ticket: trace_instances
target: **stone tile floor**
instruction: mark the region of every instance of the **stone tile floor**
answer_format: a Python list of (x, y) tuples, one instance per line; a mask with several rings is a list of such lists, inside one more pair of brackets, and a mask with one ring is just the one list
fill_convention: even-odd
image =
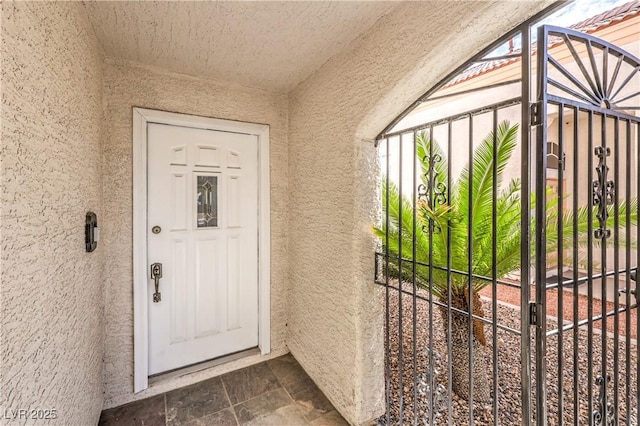
[(292, 356), (288, 354), (274, 359), (160, 395), (111, 409), (103, 411), (99, 423), (101, 425), (187, 425), (191, 426), (264, 425), (292, 426), (303, 425), (313, 425), (330, 426), (347, 425), (346, 422)]

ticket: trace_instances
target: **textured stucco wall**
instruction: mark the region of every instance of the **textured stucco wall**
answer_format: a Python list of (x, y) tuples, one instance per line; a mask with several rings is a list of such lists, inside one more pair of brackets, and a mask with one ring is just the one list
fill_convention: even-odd
[(102, 216), (100, 147), (101, 143), (102, 61), (100, 50), (83, 7), (78, 3), (2, 2), (2, 116), (0, 326), (0, 424), (33, 423), (37, 420), (11, 419), (14, 410), (57, 410), (58, 424), (96, 424), (102, 407), (103, 297), (101, 266), (104, 243), (93, 253), (85, 253), (84, 236), (85, 213), (90, 210)]
[(171, 71), (221, 81), (232, 81), (247, 87), (257, 87), (273, 92), (288, 92), (356, 37), (374, 24), (379, 16), (395, 6), (395, 2), (381, 1), (311, 1), (284, 2), (266, 1), (172, 1), (150, 2), (91, 1), (86, 3), (98, 38), (102, 43), (106, 55), (162, 68)]
[[(133, 395), (132, 217), (132, 106), (268, 124), (271, 128), (272, 300), (272, 355), (282, 354), (289, 348), (344, 416), (352, 423), (361, 423), (382, 412), (382, 315), (378, 289), (372, 284), (374, 243), (369, 228), (378, 214), (375, 154), (372, 138), (409, 103), (453, 68), (516, 23), (545, 6), (545, 2), (430, 2), (402, 4), (351, 45), (348, 51), (331, 59), (288, 96), (175, 74), (114, 59), (102, 61), (91, 28), (78, 3), (2, 3), (2, 171), (0, 243), (0, 361), (0, 409), (52, 408), (69, 424), (95, 424), (102, 404), (103, 388), (106, 408), (194, 382), (259, 359), (255, 357), (155, 385), (143, 393)], [(97, 253), (84, 253), (83, 221), (86, 210), (98, 212), (103, 236)]]
[(372, 30), (353, 43), (351, 50), (333, 58), (290, 94), (289, 173), (291, 188), (289, 250), (291, 293), (289, 297), (287, 344), (292, 353), (349, 422), (360, 424), (383, 412), (383, 321), (380, 291), (373, 283), (373, 254), (375, 246), (369, 227), (375, 222), (377, 211), (376, 154), (372, 139), (398, 114), (426, 90), (480, 49), (551, 2), (426, 2), (405, 4), (380, 20)]
[(104, 68), (104, 98), (105, 140), (103, 149), (104, 175), (104, 199), (105, 211), (102, 236), (105, 246), (105, 263), (104, 284), (106, 289), (105, 310), (107, 323), (105, 341), (105, 407), (114, 406), (204, 379), (245, 363), (260, 361), (259, 357), (234, 363), (155, 385), (140, 394), (133, 394), (133, 362), (132, 199), (132, 106), (270, 125), (271, 159), (271, 337), (272, 355), (285, 354), (285, 324), (287, 257), (287, 237), (288, 152), (287, 148), (288, 102), (287, 96), (185, 76), (120, 60), (106, 58)]

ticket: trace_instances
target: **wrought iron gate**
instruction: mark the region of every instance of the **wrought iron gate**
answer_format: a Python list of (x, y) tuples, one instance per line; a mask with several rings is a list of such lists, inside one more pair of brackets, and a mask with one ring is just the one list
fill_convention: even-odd
[[(550, 214), (567, 219), (536, 230), (536, 317), (534, 321), (536, 340), (536, 363), (536, 409), (538, 422), (600, 424), (638, 424), (638, 362), (637, 335), (638, 322), (637, 305), (638, 285), (635, 280), (640, 251), (636, 250), (640, 227), (637, 228), (640, 149), (640, 61), (614, 45), (580, 32), (549, 26), (541, 26), (538, 35), (538, 101), (534, 109), (534, 123), (537, 127), (536, 184), (536, 224), (545, 223)], [(550, 140), (556, 140), (558, 147), (557, 190), (553, 193), (548, 191), (547, 147)], [(549, 291), (557, 294), (557, 317), (566, 321), (547, 321)], [(546, 280), (550, 261), (558, 272), (556, 280)], [(557, 401), (557, 413), (549, 413), (547, 409), (549, 398)], [(557, 381), (549, 383), (547, 374), (550, 369), (557, 369)], [(550, 253), (548, 240), (557, 240), (555, 252)], [(560, 57), (559, 52), (569, 52), (571, 61)], [(566, 307), (563, 298), (568, 296), (570, 305)], [(569, 287), (571, 294), (562, 290)]]
[[(640, 406), (637, 334), (638, 329), (636, 268), (640, 261), (637, 199), (640, 186), (640, 60), (610, 44), (580, 32), (549, 26), (539, 27), (535, 56), (531, 39), (532, 19), (492, 45), (426, 95), (384, 130), (378, 140), (385, 178), (382, 187), (383, 219), (376, 231), (381, 249), (376, 255), (376, 283), (384, 287), (387, 414), (379, 419), (380, 424), (582, 424), (587, 425), (616, 424), (637, 425)], [(508, 76), (477, 87), (459, 83), (499, 68)], [(410, 121), (421, 114), (418, 105), (426, 105), (422, 121)], [(532, 80), (532, 62), (537, 62), (536, 80)], [(509, 70), (518, 70), (519, 75), (508, 77)]]

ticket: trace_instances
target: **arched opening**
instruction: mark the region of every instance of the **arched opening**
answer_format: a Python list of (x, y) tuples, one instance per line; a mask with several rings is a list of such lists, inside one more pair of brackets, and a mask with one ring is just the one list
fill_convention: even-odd
[(381, 247), (376, 256), (376, 283), (383, 287), (385, 303), (386, 414), (381, 423), (470, 424), (623, 423), (636, 424), (638, 415), (638, 323), (635, 272), (639, 261), (637, 224), (639, 177), (637, 159), (640, 152), (640, 63), (633, 51), (640, 37), (639, 25), (630, 30), (626, 25), (640, 21), (640, 3), (634, 2), (576, 18), (569, 29), (548, 26), (564, 15), (548, 10), (511, 31), (442, 81), (387, 126), (377, 138), (381, 172), (381, 224), (374, 229)]

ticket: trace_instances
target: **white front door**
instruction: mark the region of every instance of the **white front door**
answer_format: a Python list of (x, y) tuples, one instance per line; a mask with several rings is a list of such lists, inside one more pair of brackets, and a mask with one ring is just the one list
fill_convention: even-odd
[[(258, 137), (253, 135), (152, 123), (147, 124), (147, 250), (149, 355), (148, 374), (152, 375), (258, 346)], [(154, 301), (155, 286), (151, 274), (151, 264), (161, 264), (162, 272), (158, 287), (159, 300)]]

